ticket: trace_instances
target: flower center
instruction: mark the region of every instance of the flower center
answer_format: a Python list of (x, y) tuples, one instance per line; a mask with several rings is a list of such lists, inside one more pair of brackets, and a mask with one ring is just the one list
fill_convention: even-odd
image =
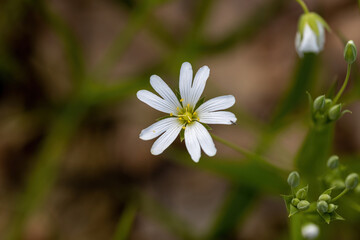
[(191, 123), (196, 120), (199, 121), (199, 116), (198, 118), (197, 114), (189, 104), (184, 108), (178, 108), (178, 115), (177, 113), (178, 118), (183, 125), (186, 126), (186, 125)]

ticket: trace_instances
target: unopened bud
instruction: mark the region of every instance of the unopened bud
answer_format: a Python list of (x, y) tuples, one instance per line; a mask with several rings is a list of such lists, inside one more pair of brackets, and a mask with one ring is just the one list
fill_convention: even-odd
[(328, 203), (324, 201), (318, 201), (317, 203), (317, 207), (318, 211), (322, 213), (326, 213), (328, 210)]
[(296, 194), (296, 197), (299, 199), (305, 199), (307, 196), (307, 191), (303, 188), (299, 190), (298, 190)]
[(353, 64), (351, 63), (355, 62), (357, 55), (357, 50), (355, 45), (353, 41), (351, 40), (349, 41), (348, 41), (345, 47), (344, 51), (344, 55), (345, 61), (349, 64)]
[(293, 198), (291, 202), (292, 205), (296, 207), (300, 201), (298, 198)]
[(359, 180), (359, 178), (358, 174), (354, 173), (352, 173), (348, 175), (345, 181), (345, 184), (346, 188), (350, 190), (355, 189), (358, 184)]
[(331, 213), (335, 211), (338, 207), (338, 206), (333, 204), (329, 204), (328, 207), (328, 212)]
[(294, 188), (298, 186), (300, 183), (300, 176), (298, 172), (294, 171), (290, 173), (288, 177), (287, 181), (290, 187)]
[(341, 115), (341, 111), (342, 107), (341, 104), (338, 104), (334, 106), (329, 109), (328, 116), (331, 121), (334, 121), (338, 119)]
[(314, 100), (313, 107), (314, 111), (322, 111), (324, 109), (325, 105), (325, 95), (323, 95), (318, 97)]
[(324, 194), (320, 195), (318, 200), (321, 201), (329, 202), (331, 200), (331, 196), (327, 194)]
[(331, 169), (336, 169), (338, 167), (339, 163), (339, 157), (336, 155), (334, 155), (330, 157), (327, 162), (327, 166)]
[(297, 205), (297, 208), (300, 210), (305, 210), (309, 208), (310, 204), (309, 202), (305, 200), (301, 200)]

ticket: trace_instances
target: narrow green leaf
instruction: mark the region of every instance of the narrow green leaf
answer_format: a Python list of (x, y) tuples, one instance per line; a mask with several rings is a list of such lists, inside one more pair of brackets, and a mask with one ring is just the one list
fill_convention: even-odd
[(238, 186), (233, 186), (224, 204), (221, 208), (217, 217), (208, 235), (205, 239), (211, 240), (220, 239), (229, 239), (229, 238), (239, 224), (239, 222), (244, 220), (246, 213), (248, 213), (255, 201), (257, 195), (255, 190), (245, 187), (240, 185)]
[(124, 240), (128, 239), (136, 214), (137, 210), (135, 206), (132, 204), (130, 204), (123, 212), (121, 217), (120, 218), (114, 235), (113, 240)]

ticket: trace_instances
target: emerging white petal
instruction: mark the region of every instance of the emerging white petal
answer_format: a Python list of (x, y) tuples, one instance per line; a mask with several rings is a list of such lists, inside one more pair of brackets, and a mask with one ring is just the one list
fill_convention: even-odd
[(151, 92), (146, 90), (141, 90), (137, 92), (137, 98), (141, 101), (153, 108), (159, 111), (166, 113), (174, 113), (174, 108), (172, 104), (167, 101), (163, 99)]
[(200, 122), (208, 124), (222, 124), (229, 125), (234, 124), (237, 120), (236, 116), (232, 113), (227, 111), (219, 111), (215, 112), (211, 112), (199, 113)]
[(191, 88), (193, 75), (193, 72), (191, 64), (187, 62), (184, 62), (182, 65), (180, 70), (179, 87), (181, 97), (183, 100), (183, 105), (185, 106), (189, 103), (190, 97)]
[(230, 95), (224, 95), (226, 96), (222, 96), (211, 99), (200, 105), (196, 111), (200, 114), (200, 113), (217, 111), (226, 109), (234, 105), (235, 101), (235, 100), (234, 96)]
[(165, 132), (165, 133), (158, 138), (154, 143), (155, 144), (152, 145), (151, 152), (153, 155), (158, 155), (162, 153), (176, 138), (179, 134), (181, 129), (182, 129), (182, 124), (178, 121), (174, 121)]
[(157, 137), (169, 129), (169, 127), (177, 123), (179, 119), (172, 117), (168, 118), (166, 118), (159, 121), (142, 130), (139, 136), (141, 140), (150, 140)]
[(319, 30), (318, 43), (320, 51), (323, 50), (325, 42), (325, 30), (323, 25), (318, 21), (317, 20), (318, 32)]
[(206, 66), (202, 66), (197, 72), (193, 82), (190, 94), (190, 99), (189, 101), (190, 105), (195, 106), (202, 94), (206, 84), (206, 82), (208, 78), (210, 73), (210, 69)]
[(192, 126), (194, 125), (192, 125), (187, 127), (186, 128), (184, 134), (185, 140), (185, 144), (188, 151), (191, 157), (194, 162), (198, 162), (201, 156), (201, 152), (200, 145), (197, 138), (195, 130)]
[(308, 24), (306, 24), (303, 31), (302, 38), (298, 47), (297, 51), (301, 53), (311, 52), (316, 53), (320, 52), (321, 50), (320, 46), (319, 45), (316, 33), (312, 30)]
[(158, 76), (156, 75), (152, 75), (150, 78), (150, 83), (151, 85), (158, 94), (165, 100), (173, 105), (174, 112), (175, 112), (177, 107), (181, 107), (181, 106), (176, 96), (169, 86)]

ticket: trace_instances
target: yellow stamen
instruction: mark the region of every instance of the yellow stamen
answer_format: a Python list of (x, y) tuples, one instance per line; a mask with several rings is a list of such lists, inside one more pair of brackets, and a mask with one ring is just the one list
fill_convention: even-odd
[(183, 126), (182, 129), (185, 129), (187, 127)]
[(177, 119), (182, 120), (182, 118), (180, 117)]
[(190, 104), (187, 104), (188, 109), (190, 106)]
[(180, 101), (181, 102), (183, 102), (185, 100), (181, 98)]
[(170, 113), (170, 116), (173, 116), (173, 113)]
[(201, 119), (197, 118), (198, 121)]
[(178, 110), (176, 111), (179, 111), (179, 107), (175, 108)]
[(155, 130), (153, 130), (153, 133), (155, 133)]
[(192, 121), (188, 120), (188, 124), (189, 123)]
[(194, 112), (193, 115), (196, 115), (198, 113)]

